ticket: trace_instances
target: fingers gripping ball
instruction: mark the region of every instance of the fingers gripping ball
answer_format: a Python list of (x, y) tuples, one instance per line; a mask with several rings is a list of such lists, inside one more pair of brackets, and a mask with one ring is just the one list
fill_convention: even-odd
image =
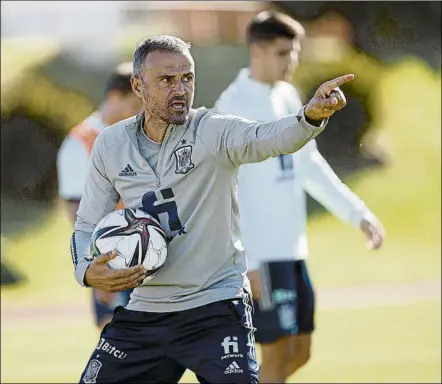
[(144, 283), (152, 279), (159, 271), (164, 264), (167, 256), (167, 245), (166, 234), (157, 220), (148, 214), (138, 209), (120, 209), (112, 212), (105, 216), (97, 225), (92, 235), (91, 254), (93, 258), (116, 249), (117, 253), (116, 257), (107, 261), (107, 265), (112, 269), (122, 269), (142, 264), (148, 272), (143, 282)]

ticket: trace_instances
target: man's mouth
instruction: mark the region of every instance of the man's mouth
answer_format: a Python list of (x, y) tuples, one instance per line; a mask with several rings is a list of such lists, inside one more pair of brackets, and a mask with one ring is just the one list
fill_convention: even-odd
[(173, 109), (181, 111), (186, 109), (187, 105), (186, 101), (180, 100), (175, 100), (170, 103), (170, 107)]

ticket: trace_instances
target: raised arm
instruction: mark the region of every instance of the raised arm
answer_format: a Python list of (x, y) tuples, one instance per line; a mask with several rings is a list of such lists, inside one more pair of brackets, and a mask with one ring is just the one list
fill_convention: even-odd
[(323, 130), (327, 122), (328, 117), (345, 106), (345, 97), (338, 87), (343, 84), (353, 79), (353, 75), (346, 75), (325, 83), (319, 87), (314, 96), (307, 105), (301, 108), (297, 113), (274, 122), (260, 123), (234, 116), (220, 114), (213, 111), (206, 114), (201, 120), (199, 135), (202, 141), (206, 144), (213, 155), (234, 166), (240, 166), (240, 164), (258, 162), (282, 154), (294, 153)]

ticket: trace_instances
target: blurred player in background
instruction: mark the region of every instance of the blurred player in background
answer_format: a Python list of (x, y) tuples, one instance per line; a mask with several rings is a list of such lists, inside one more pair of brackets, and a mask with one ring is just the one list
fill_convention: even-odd
[[(257, 329), (256, 340), (262, 344), (262, 363), (260, 371), (260, 382), (284, 382), (310, 359), (311, 335), (314, 329), (314, 292), (307, 269), (306, 260), (308, 251), (306, 237), (306, 191), (340, 219), (361, 230), (367, 236), (370, 249), (376, 249), (381, 246), (384, 234), (381, 224), (360, 199), (344, 185), (318, 151), (315, 141), (311, 141), (293, 155), (281, 155), (256, 164), (245, 164), (240, 167), (238, 179), (238, 196), (243, 244), (248, 255), (249, 269), (248, 275), (255, 300), (254, 324)], [(258, 121), (274, 121), (298, 111), (302, 104), (296, 89), (286, 81), (292, 78), (293, 70), (297, 65), (301, 39), (304, 35), (304, 29), (298, 22), (283, 14), (272, 12), (260, 12), (247, 27), (247, 39), (250, 49), (250, 68), (242, 69), (232, 84), (222, 93), (215, 106), (227, 113)]]
[[(57, 166), (59, 185), (59, 195), (65, 201), (71, 222), (75, 223), (77, 211), (86, 179), (88, 160), (96, 136), (106, 127), (139, 113), (143, 107), (139, 98), (133, 93), (130, 82), (132, 74), (132, 62), (121, 63), (108, 79), (105, 92), (105, 98), (97, 111), (71, 130), (62, 144), (58, 155)], [(111, 293), (93, 289), (93, 298), (96, 323), (100, 330), (111, 320), (114, 308), (118, 305), (126, 305), (130, 294), (130, 290), (119, 293)]]

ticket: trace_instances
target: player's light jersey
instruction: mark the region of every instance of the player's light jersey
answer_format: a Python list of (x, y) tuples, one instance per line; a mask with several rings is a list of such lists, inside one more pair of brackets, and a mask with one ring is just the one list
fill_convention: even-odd
[[(285, 155), (271, 158), (258, 164), (247, 164), (240, 167), (238, 178), (238, 197), (242, 239), (242, 243), (248, 255), (249, 269), (257, 269), (262, 261), (293, 259), (305, 259), (308, 254), (306, 234), (306, 191), (315, 198), (338, 217), (358, 227), (363, 216), (369, 213), (363, 202), (342, 183), (318, 151), (314, 139), (293, 155)], [(260, 121), (274, 121), (297, 111), (301, 105), (300, 97), (293, 86), (285, 82), (278, 82), (272, 86), (258, 82), (251, 78), (249, 69), (242, 69), (233, 83), (221, 94), (215, 106), (226, 113), (241, 116), (245, 118)]]
[(272, 123), (258, 123), (203, 108), (192, 110), (186, 123), (180, 126), (169, 125), (158, 158), (156, 174), (140, 153), (137, 146), (137, 130), (142, 129), (144, 113), (118, 123), (104, 130), (96, 139), (90, 159), (88, 175), (80, 205), (71, 246), (77, 281), (84, 286), (84, 275), (90, 260), (90, 238), (95, 225), (107, 214), (112, 211), (120, 196), (126, 208), (141, 208), (157, 216), (170, 239), (167, 259), (163, 268), (147, 285), (135, 288), (127, 308), (140, 311), (165, 312), (185, 310), (221, 300), (240, 297), (249, 284), (246, 275), (246, 256), (240, 244), (240, 233), (237, 214), (236, 189), (237, 170), (240, 165), (249, 162), (256, 162), (284, 153), (293, 153), (324, 129), (326, 120), (318, 128), (306, 123), (302, 107), (296, 114)]
[(94, 142), (96, 137), (106, 126), (100, 117), (99, 112), (95, 112), (70, 131), (60, 147), (57, 158), (57, 168), (59, 187), (59, 195), (66, 200), (80, 200), (84, 185), (86, 181), (88, 160)]

